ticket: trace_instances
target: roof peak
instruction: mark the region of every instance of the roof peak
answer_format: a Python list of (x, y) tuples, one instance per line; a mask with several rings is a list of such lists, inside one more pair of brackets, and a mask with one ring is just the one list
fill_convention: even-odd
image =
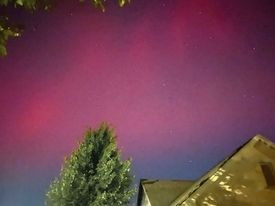
[(191, 186), (188, 190), (183, 193), (169, 205), (171, 206), (175, 206), (180, 205), (185, 201), (198, 189), (209, 180), (212, 175), (213, 175), (230, 160), (236, 155), (244, 148), (248, 147), (248, 145), (254, 145), (260, 141), (264, 143), (264, 145), (273, 149), (275, 149), (275, 143), (274, 143), (262, 135), (261, 134), (257, 134), (242, 145), (238, 148), (230, 155), (215, 166), (210, 170)]

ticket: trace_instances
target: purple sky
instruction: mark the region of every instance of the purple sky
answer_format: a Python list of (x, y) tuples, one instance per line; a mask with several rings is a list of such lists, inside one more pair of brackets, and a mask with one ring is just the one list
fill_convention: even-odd
[(88, 127), (96, 127), (103, 121), (109, 121), (117, 131), (119, 147), (123, 150), (124, 157), (133, 157), (133, 173), (136, 177), (136, 183), (141, 178), (194, 179), (203, 174), (249, 138), (260, 133), (275, 141), (275, 6), (272, 0), (244, 1), (184, 0), (167, 1), (161, 0), (134, 0), (131, 5), (122, 9), (113, 4), (109, 5), (106, 13), (101, 13), (87, 4), (80, 4), (75, 1), (57, 4), (54, 10), (48, 13), (38, 12), (33, 15), (22, 11), (13, 14), (15, 19), (19, 20), (27, 27), (21, 38), (11, 40), (8, 45), (8, 57), (0, 59), (0, 205), (9, 206), (32, 206), (43, 205), (44, 195), (50, 182), (58, 173), (63, 159), (75, 146), (77, 141)]

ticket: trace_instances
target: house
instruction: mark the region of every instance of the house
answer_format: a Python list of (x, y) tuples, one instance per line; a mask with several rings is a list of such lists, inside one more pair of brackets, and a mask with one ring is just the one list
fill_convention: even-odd
[(138, 197), (141, 199), (138, 199), (138, 206), (151, 206), (155, 205), (160, 206), (166, 206), (174, 200), (180, 195), (184, 193), (194, 182), (190, 181), (176, 180), (144, 180), (146, 179), (140, 181), (139, 192)]
[(185, 181), (161, 181), (141, 180), (139, 189), (138, 200), (138, 206), (249, 206), (275, 206), (275, 144), (270, 141), (261, 135), (257, 135), (239, 148), (232, 154), (195, 182)]

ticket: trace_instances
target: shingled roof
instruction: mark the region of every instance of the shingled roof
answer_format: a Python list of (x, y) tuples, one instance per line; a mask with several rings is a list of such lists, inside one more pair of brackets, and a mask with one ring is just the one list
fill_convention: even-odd
[(224, 205), (222, 206), (233, 205), (235, 206), (240, 205), (244, 206), (248, 205), (267, 206), (274, 206), (275, 198), (275, 173), (274, 169), (275, 165), (275, 144), (270, 141), (261, 135), (257, 135), (240, 147), (231, 155), (211, 170), (205, 175), (197, 181), (187, 190), (172, 202), (169, 206), (218, 205)]
[(139, 197), (137, 206), (141, 206), (142, 197), (146, 194), (150, 202), (151, 206), (166, 206), (170, 204), (173, 201), (193, 184), (193, 181), (177, 180), (145, 180), (145, 179), (140, 181), (139, 193), (138, 197)]
[[(227, 158), (220, 163), (195, 182), (182, 180), (173, 181), (167, 180), (141, 180), (139, 189), (138, 202), (138, 206), (144, 205), (157, 206), (197, 206), (202, 205), (221, 206), (274, 206), (275, 198), (275, 144), (270, 141), (261, 135), (258, 135), (248, 141), (240, 147)], [(150, 203), (142, 204), (142, 200), (144, 197)]]

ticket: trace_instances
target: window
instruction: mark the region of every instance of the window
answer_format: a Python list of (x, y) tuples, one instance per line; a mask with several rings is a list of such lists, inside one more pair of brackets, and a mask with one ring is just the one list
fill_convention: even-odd
[(262, 163), (260, 164), (262, 172), (264, 176), (267, 186), (268, 189), (275, 189), (275, 178), (274, 169), (272, 163)]

